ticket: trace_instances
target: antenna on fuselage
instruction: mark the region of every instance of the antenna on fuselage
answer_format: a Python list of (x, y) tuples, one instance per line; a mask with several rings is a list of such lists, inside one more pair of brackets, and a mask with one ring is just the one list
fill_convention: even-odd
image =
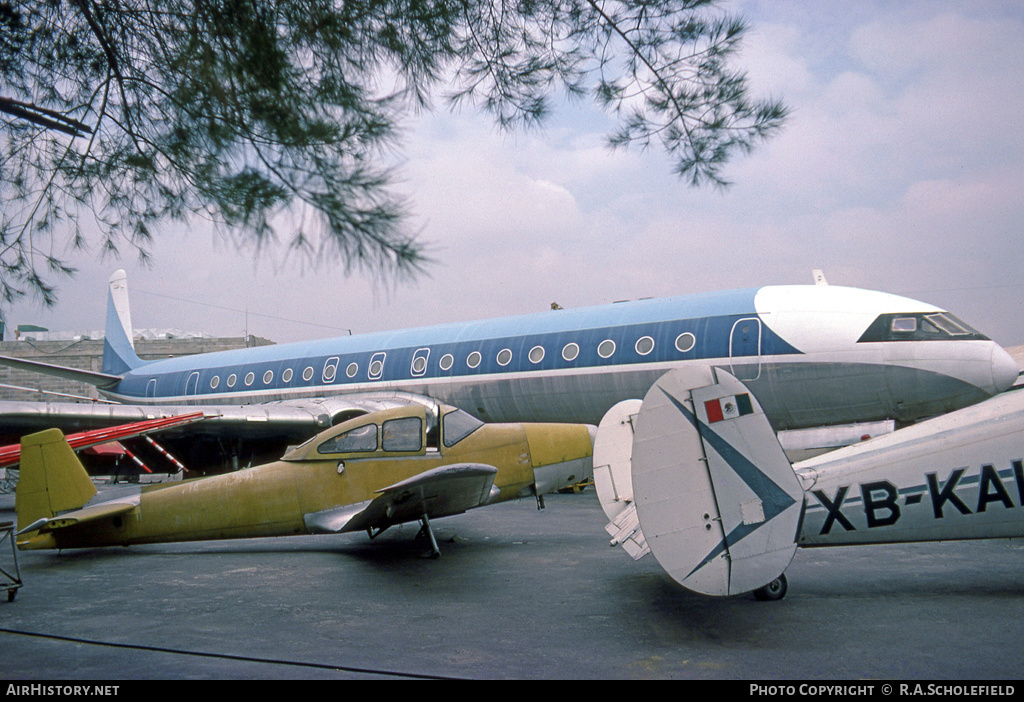
[(812, 269), (812, 276), (815, 284), (821, 286), (827, 286), (828, 283), (825, 277), (822, 269)]

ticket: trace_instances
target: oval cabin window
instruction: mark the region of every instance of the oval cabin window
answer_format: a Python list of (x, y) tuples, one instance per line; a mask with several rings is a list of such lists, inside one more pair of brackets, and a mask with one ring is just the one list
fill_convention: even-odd
[(676, 349), (681, 352), (688, 352), (694, 348), (696, 340), (695, 335), (689, 332), (684, 332), (677, 337), (675, 343)]

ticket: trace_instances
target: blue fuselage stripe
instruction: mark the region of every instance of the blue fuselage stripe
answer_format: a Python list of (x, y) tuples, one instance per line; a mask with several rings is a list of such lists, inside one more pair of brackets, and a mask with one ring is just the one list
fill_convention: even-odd
[[(526, 316), (229, 351), (151, 362), (128, 373), (115, 392), (121, 397), (156, 398), (195, 395), (211, 399), (248, 392), (281, 393), (315, 386), (356, 384), (379, 383), (392, 386), (408, 380), (442, 380), (492, 374), (514, 374), (699, 359), (718, 359), (738, 355), (756, 355), (759, 349), (730, 344), (736, 321), (757, 317), (753, 302), (756, 289), (722, 294), (622, 303), (598, 308), (558, 311)], [(763, 325), (760, 334), (761, 356), (797, 354), (794, 348)]]

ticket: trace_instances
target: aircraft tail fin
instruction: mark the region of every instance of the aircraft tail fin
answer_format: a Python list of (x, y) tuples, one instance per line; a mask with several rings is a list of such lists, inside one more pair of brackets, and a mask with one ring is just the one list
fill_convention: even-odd
[(733, 595), (761, 589), (779, 579), (796, 552), (804, 492), (757, 400), (739, 380), (719, 368), (673, 370), (660, 378), (647, 394), (636, 417), (631, 456), (632, 497), (643, 538), (661, 566), (680, 584), (698, 592), (711, 595)]
[(120, 375), (141, 365), (143, 361), (138, 357), (134, 348), (132, 327), (127, 288), (127, 277), (124, 269), (113, 272), (109, 280), (109, 286), (102, 371), (107, 374)]
[(21, 438), (21, 466), (15, 501), (19, 532), (41, 520), (49, 519), (64, 511), (78, 509), (87, 503), (97, 491), (81, 463), (59, 429), (50, 429)]

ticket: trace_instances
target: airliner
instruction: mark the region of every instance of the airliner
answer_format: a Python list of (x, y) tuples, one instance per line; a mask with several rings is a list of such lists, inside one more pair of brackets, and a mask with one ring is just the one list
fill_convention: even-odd
[[(1018, 378), (1019, 368), (1004, 348), (945, 310), (902, 296), (825, 284), (774, 286), (613, 304), (403, 330), (144, 361), (133, 348), (126, 276), (119, 270), (110, 277), (103, 369), (98, 373), (3, 357), (0, 363), (88, 382), (123, 408), (48, 403), (45, 416), (108, 414), (111, 422), (138, 419), (122, 410), (194, 405), (214, 408), (226, 421), (251, 422), (256, 412), (264, 430), (305, 411), (320, 425), (342, 422), (380, 402), (439, 401), (458, 407), (485, 421), (508, 422), (528, 421), (598, 423), (606, 411), (621, 400), (642, 398), (659, 377), (679, 366), (694, 364), (724, 368), (753, 391), (775, 431), (887, 419), (908, 423), (970, 405), (1007, 390)], [(12, 404), (0, 402), (0, 420), (18, 415)]]

